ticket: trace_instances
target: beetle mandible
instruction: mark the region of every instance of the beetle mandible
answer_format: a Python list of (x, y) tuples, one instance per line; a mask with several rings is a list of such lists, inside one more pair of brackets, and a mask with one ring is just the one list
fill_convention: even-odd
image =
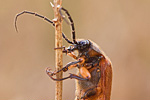
[[(61, 69), (56, 72), (52, 72), (49, 67), (48, 69), (47, 67), (46, 71), (50, 78), (55, 81), (61, 81), (65, 80), (69, 78), (74, 79), (76, 79), (76, 95), (75, 100), (110, 100), (111, 91), (112, 79), (112, 65), (110, 60), (109, 59), (99, 47), (99, 46), (90, 40), (78, 39), (76, 39), (75, 34), (75, 29), (73, 20), (69, 13), (65, 8), (61, 7), (59, 10), (60, 14), (64, 20), (68, 23), (66, 19), (64, 17), (62, 13), (62, 11), (64, 11), (68, 17), (68, 18), (70, 22), (72, 33), (72, 37), (73, 41), (69, 40), (65, 35), (66, 34), (62, 33), (63, 38), (70, 44), (72, 44), (66, 49), (65, 47), (55, 48), (56, 49), (63, 49), (63, 53), (64, 53), (74, 58), (76, 61), (68, 63), (68, 64)], [(67, 77), (60, 79), (53, 78), (53, 76), (62, 71), (65, 72), (72, 68), (73, 68), (77, 67), (79, 69), (76, 76), (76, 74), (71, 74)], [(15, 27), (17, 32), (17, 18), (21, 15), (26, 13), (29, 14), (34, 15), (43, 19), (55, 26), (55, 23), (47, 18), (43, 16), (33, 12), (28, 11), (24, 11), (16, 15), (15, 22)], [(74, 51), (78, 51), (78, 55), (76, 56), (74, 52)]]

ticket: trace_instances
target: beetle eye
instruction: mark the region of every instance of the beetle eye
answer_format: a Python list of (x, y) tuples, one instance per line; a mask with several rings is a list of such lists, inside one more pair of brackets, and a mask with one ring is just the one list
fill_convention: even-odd
[(86, 45), (86, 42), (84, 40), (82, 44), (85, 45)]
[(80, 41), (79, 44), (82, 45), (86, 45), (86, 41), (84, 40), (85, 41)]

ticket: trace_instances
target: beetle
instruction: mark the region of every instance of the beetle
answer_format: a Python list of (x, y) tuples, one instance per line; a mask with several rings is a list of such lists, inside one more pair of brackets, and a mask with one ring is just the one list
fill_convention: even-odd
[[(70, 23), (72, 32), (72, 41), (67, 38), (63, 32), (62, 34), (63, 38), (71, 45), (67, 48), (63, 47), (57, 48), (54, 49), (63, 49), (63, 51), (62, 52), (75, 59), (76, 61), (68, 63), (61, 69), (57, 71), (52, 72), (50, 68), (48, 68), (47, 67), (46, 72), (51, 79), (55, 81), (62, 81), (70, 78), (71, 79), (76, 79), (76, 95), (75, 100), (110, 100), (111, 91), (112, 79), (112, 65), (110, 60), (109, 59), (102, 50), (103, 49), (100, 49), (98, 45), (92, 41), (88, 39), (87, 40), (83, 39), (76, 39), (75, 32), (74, 22), (73, 22), (72, 18), (69, 13), (65, 8), (61, 7), (59, 10), (60, 14), (64, 20), (68, 23)], [(79, 69), (77, 73), (78, 74), (71, 74), (67, 77), (66, 77), (59, 79), (54, 78), (53, 76), (60, 72), (65, 72), (72, 68), (76, 68), (75, 67)], [(15, 27), (17, 32), (17, 18), (21, 15), (26, 13), (29, 14), (34, 15), (43, 19), (55, 26), (55, 23), (47, 18), (43, 16), (33, 12), (28, 11), (24, 11), (16, 15), (15, 22)], [(62, 13), (62, 11), (64, 11), (68, 17), (68, 18), (70, 22), (67, 21), (64, 17)], [(75, 51), (78, 51), (78, 55), (75, 55)]]

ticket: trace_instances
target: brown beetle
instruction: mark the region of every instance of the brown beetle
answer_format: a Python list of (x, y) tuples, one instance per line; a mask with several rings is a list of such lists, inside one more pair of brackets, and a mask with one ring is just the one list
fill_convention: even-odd
[[(46, 68), (48, 69), (46, 71), (50, 78), (55, 81), (61, 81), (69, 78), (74, 79), (76, 79), (76, 95), (75, 100), (110, 100), (111, 91), (112, 79), (112, 66), (110, 61), (106, 55), (103, 52), (95, 43), (90, 40), (83, 40), (85, 39), (76, 40), (75, 35), (75, 30), (73, 21), (70, 15), (66, 9), (62, 8), (59, 9), (60, 13), (63, 19), (65, 19), (65, 21), (67, 21), (62, 14), (61, 10), (65, 11), (65, 12), (67, 15), (71, 25), (72, 31), (73, 41), (71, 41), (62, 33), (63, 38), (70, 44), (71, 44), (66, 50), (65, 47), (55, 48), (56, 49), (60, 49), (64, 48), (63, 53), (65, 53), (73, 58), (78, 61), (76, 61), (68, 63), (67, 65), (58, 71), (56, 72), (51, 72), (50, 68)], [(57, 79), (53, 78), (53, 76), (62, 71), (65, 72), (74, 67), (76, 67), (79, 69), (76, 76), (76, 74), (71, 74), (67, 77), (61, 79)], [(17, 27), (16, 23), (18, 16), (19, 16), (25, 13), (31, 14), (39, 17), (42, 18), (55, 26), (54, 22), (49, 20), (49, 19), (40, 15), (39, 14), (27, 11), (23, 11), (16, 16), (15, 23), (15, 27), (17, 31)], [(78, 55), (76, 56), (74, 53), (74, 51), (78, 51)]]

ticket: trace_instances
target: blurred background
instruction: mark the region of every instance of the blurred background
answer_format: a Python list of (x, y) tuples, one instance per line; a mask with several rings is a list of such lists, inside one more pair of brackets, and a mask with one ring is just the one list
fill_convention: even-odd
[[(112, 93), (111, 100), (150, 100), (150, 55), (150, 0), (63, 0), (63, 7), (68, 9), (75, 23), (76, 31), (77, 38), (91, 39), (100, 46), (111, 60), (113, 65), (113, 78)], [(14, 19), (16, 14), (24, 10), (32, 11), (48, 17), (49, 19), (53, 19), (53, 10), (49, 3), (53, 0), (4, 0), (0, 0), (0, 68), (0, 100), (54, 100), (55, 92), (55, 82), (50, 79), (45, 72), (46, 67), (51, 67), (54, 71), (55, 69), (54, 38), (54, 29), (51, 25), (39, 18), (26, 14), (19, 17), (17, 22), (19, 33), (16, 32), (14, 28)], [(75, 92), (75, 80), (67, 80), (63, 82), (63, 100), (73, 100)], [(64, 23), (63, 30), (67, 36), (67, 37), (71, 37), (70, 31), (70, 27)], [(72, 60), (64, 54), (64, 65)], [(63, 75), (66, 76), (70, 73), (74, 73), (77, 69), (73, 69)], [(68, 45), (64, 40), (63, 45), (68, 46)]]

